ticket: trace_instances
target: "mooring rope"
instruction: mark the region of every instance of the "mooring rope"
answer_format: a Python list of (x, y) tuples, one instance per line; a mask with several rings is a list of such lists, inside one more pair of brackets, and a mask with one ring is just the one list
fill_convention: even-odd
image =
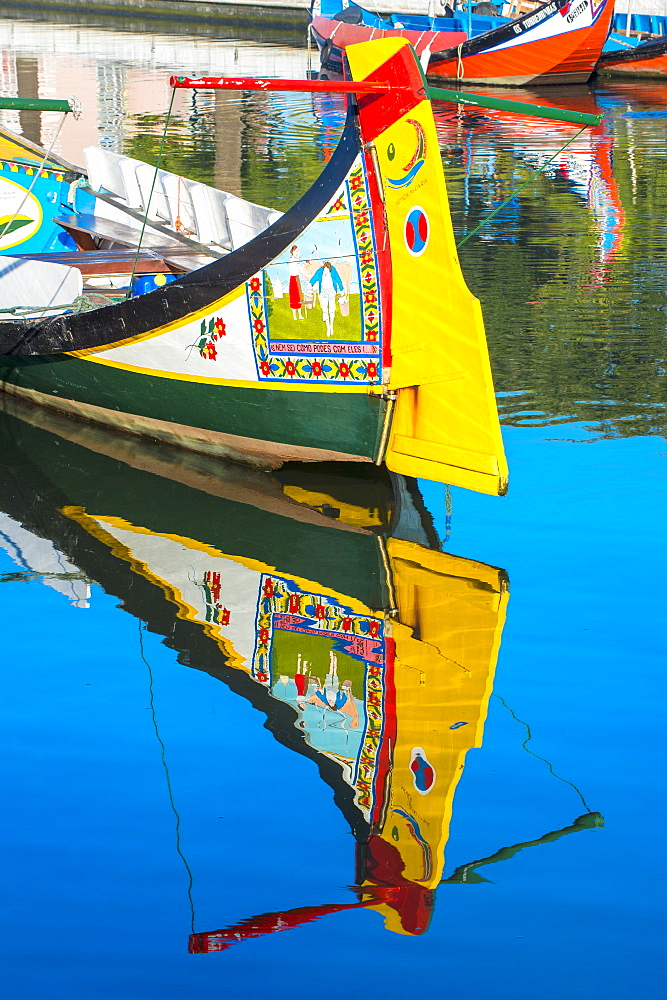
[(584, 126), (573, 136), (552, 156), (540, 167), (533, 173), (502, 202), (474, 229), (456, 244), (457, 249), (482, 228), (504, 207), (515, 198), (522, 189), (532, 181), (551, 163), (562, 153), (565, 148), (580, 136), (587, 126)]
[(7, 314), (20, 318), (30, 316), (35, 313), (45, 313), (49, 315), (33, 317), (37, 319), (44, 319), (53, 318), (53, 315), (68, 312), (78, 313), (117, 303), (125, 300), (125, 296), (109, 296), (102, 293), (88, 293), (77, 296), (71, 303), (52, 305), (28, 305), (0, 308), (0, 315)]
[(190, 912), (192, 933), (194, 933), (195, 921), (195, 909), (193, 895), (193, 873), (182, 849), (180, 828), (181, 824), (181, 818), (175, 802), (169, 767), (166, 758), (166, 748), (159, 729), (156, 712), (155, 699), (153, 670), (146, 657), (143, 640), (143, 631), (147, 630), (147, 624), (139, 620), (139, 635), (140, 655), (148, 670), (149, 682), (149, 697), (152, 722), (160, 749), (161, 760), (165, 773), (167, 792), (170, 806), (175, 818), (175, 829), (176, 851), (182, 862), (188, 877), (187, 893)]
[(462, 81), (464, 77), (464, 72), (465, 72), (462, 59), (462, 49), (463, 43), (460, 43), (457, 47), (457, 81)]

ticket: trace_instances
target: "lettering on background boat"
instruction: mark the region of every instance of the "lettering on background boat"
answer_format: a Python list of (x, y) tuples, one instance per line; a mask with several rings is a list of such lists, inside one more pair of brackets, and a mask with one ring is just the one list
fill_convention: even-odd
[[(515, 33), (518, 34), (530, 29), (555, 13), (558, 8), (557, 3), (551, 3), (536, 13), (516, 23), (512, 26)], [(588, 0), (584, 0), (583, 7), (585, 7)], [(563, 13), (563, 7), (560, 12)]]

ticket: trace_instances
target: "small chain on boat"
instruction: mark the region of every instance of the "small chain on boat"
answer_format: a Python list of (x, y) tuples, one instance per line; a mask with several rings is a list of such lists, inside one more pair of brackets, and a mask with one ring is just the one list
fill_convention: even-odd
[(171, 98), (165, 121), (149, 195), (147, 201), (138, 243), (133, 265), (126, 297), (130, 297), (132, 287), (136, 272), (141, 250), (141, 246), (148, 220), (148, 215), (159, 171), (171, 116), (175, 98), (176, 90), (172, 88)]
[(452, 499), (451, 488), (449, 484), (445, 484), (445, 535), (443, 542), (443, 546), (447, 544), (449, 540), (451, 532), (452, 512)]
[(67, 116), (68, 112), (63, 112), (58, 126), (49, 146), (44, 155), (39, 165), (35, 170), (34, 176), (19, 205), (10, 219), (5, 224), (0, 235), (0, 240), (4, 237), (9, 228), (15, 220), (25, 204), (50, 155), (59, 136)]
[(535, 171), (505, 199), (484, 219), (469, 233), (456, 244), (457, 248), (461, 247), (468, 240), (487, 224), (496, 214), (517, 196), (522, 189), (536, 178), (551, 163), (562, 153), (564, 149), (579, 137), (585, 130), (588, 126), (583, 126), (554, 154), (541, 166)]

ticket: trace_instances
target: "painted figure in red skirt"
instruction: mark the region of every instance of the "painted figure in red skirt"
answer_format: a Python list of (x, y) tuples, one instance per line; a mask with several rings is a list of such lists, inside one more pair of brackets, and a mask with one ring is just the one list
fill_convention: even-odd
[(303, 319), (302, 307), (303, 303), (302, 294), (302, 266), (301, 255), (297, 245), (293, 245), (290, 251), (289, 270), (289, 303), (294, 319)]

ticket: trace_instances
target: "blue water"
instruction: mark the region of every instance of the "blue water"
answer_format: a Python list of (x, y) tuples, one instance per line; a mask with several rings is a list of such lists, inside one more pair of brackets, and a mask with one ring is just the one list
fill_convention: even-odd
[[(440, 885), (430, 930), (420, 938), (390, 933), (373, 910), (346, 910), (206, 956), (187, 954), (189, 933), (229, 927), (255, 915), (308, 906), (355, 902), (355, 839), (315, 764), (277, 741), (259, 711), (219, 680), (179, 661), (178, 654), (93, 580), (89, 608), (75, 606), (0, 550), (4, 642), (0, 765), (3, 979), (7, 996), (23, 1000), (207, 1000), (222, 997), (309, 998), (447, 996), (476, 1000), (652, 1000), (663, 991), (665, 929), (664, 773), (665, 685), (664, 523), (667, 442), (637, 426), (625, 437), (621, 424), (605, 421), (613, 405), (639, 421), (644, 404), (660, 414), (659, 390), (648, 392), (647, 367), (662, 363), (655, 345), (664, 334), (653, 297), (663, 285), (664, 234), (655, 235), (643, 265), (649, 305), (642, 304), (625, 268), (645, 227), (629, 195), (624, 249), (603, 257), (612, 278), (569, 323), (581, 323), (580, 369), (559, 365), (553, 318), (531, 320), (519, 345), (504, 314), (485, 304), (506, 421), (504, 436), (512, 476), (509, 497), (500, 500), (455, 489), (448, 551), (508, 570), (510, 602), (481, 749), (470, 750), (455, 796), (444, 875), (506, 847), (538, 840), (592, 811), (602, 813), (605, 826), (571, 833), (477, 870), (484, 882)], [(516, 293), (511, 316), (522, 318), (542, 296), (553, 311), (545, 274), (561, 275), (560, 305), (566, 308), (573, 279), (603, 226), (559, 179), (563, 229), (538, 233), (530, 199), (508, 219), (525, 261), (535, 260), (536, 284)], [(487, 177), (452, 156), (450, 164), (455, 222), (461, 229), (481, 220), (508, 179), (496, 162)], [(619, 95), (605, 98), (621, 118), (636, 98), (635, 116), (650, 122), (639, 136), (616, 135), (618, 177), (630, 191), (627, 150), (651, 173), (660, 141), (645, 97)], [(609, 323), (602, 350), (638, 362), (628, 386), (597, 381), (593, 335)], [(445, 536), (445, 489), (439, 484), (419, 483), (439, 535)], [(631, 307), (636, 325), (614, 330), (613, 314)], [(529, 402), (516, 417), (511, 394)], [(594, 416), (577, 420), (581, 399)], [(174, 532), (180, 529), (182, 511), (174, 511)], [(532, 347), (530, 370), (520, 351)], [(258, 149), (248, 142), (244, 162)]]
[[(440, 886), (431, 929), (420, 939), (389, 934), (375, 912), (349, 911), (203, 957), (186, 954), (191, 915), (188, 870), (197, 929), (225, 927), (253, 914), (351, 899), (354, 840), (313, 764), (275, 742), (260, 714), (216, 679), (178, 664), (175, 654), (95, 585), (89, 609), (74, 608), (49, 587), (8, 582), (2, 586), (6, 649), (2, 706), (5, 887), (3, 946), (11, 995), (25, 997), (174, 998), (254, 995), (338, 997), (342, 988), (356, 997), (369, 979), (375, 993), (394, 998), (416, 989), (445, 988), (468, 998), (652, 997), (660, 980), (664, 935), (664, 796), (664, 604), (662, 582), (665, 443), (653, 438), (571, 445), (544, 441), (544, 431), (511, 428), (505, 439), (515, 480), (504, 502), (456, 490), (451, 548), (456, 552), (509, 568), (511, 598), (482, 750), (471, 750), (456, 798), (445, 871), (568, 825), (588, 808), (604, 814), (605, 828), (582, 831), (479, 870), (490, 883)], [(149, 699), (152, 672), (155, 714), (180, 824), (180, 845)], [(441, 530), (444, 522), (443, 487), (421, 484)], [(0, 572), (16, 569), (4, 554)]]

